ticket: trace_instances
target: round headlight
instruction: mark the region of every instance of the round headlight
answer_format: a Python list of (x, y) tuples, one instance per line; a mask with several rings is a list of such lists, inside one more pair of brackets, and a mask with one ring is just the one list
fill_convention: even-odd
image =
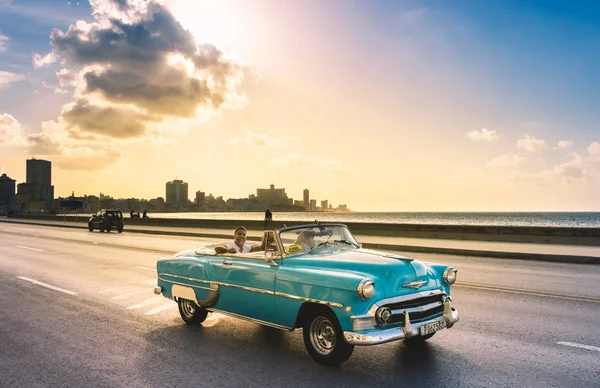
[(362, 280), (357, 289), (359, 297), (363, 299), (368, 299), (372, 298), (375, 292), (375, 289), (374, 284), (371, 280), (367, 279), (363, 279), (365, 280)]
[(444, 272), (443, 277), (444, 281), (448, 284), (452, 284), (455, 283), (457, 275), (457, 270), (451, 267), (448, 267)]

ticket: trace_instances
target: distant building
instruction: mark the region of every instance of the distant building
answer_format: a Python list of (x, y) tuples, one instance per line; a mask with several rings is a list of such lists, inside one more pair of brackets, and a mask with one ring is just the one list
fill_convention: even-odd
[(51, 207), (54, 199), (54, 187), (51, 183), (51, 161), (39, 160), (34, 158), (26, 160), (26, 182), (17, 185), (17, 206), (21, 211), (36, 212)]
[(282, 205), (289, 206), (293, 205), (293, 199), (288, 198), (284, 188), (276, 189), (272, 183), (269, 189), (257, 189), (257, 193), (256, 198), (259, 201), (264, 203), (268, 205)]
[(49, 161), (32, 158), (26, 161), (26, 183), (32, 184), (36, 184), (42, 187), (46, 187), (51, 186), (51, 162)]
[(303, 194), (303, 200), (304, 206), (306, 210), (310, 210), (310, 202), (309, 191), (308, 189), (304, 189)]
[(322, 200), (321, 203), (321, 209), (325, 211), (326, 210), (328, 209), (328, 200)]
[(0, 175), (0, 214), (7, 213), (11, 213), (15, 211), (17, 207), (16, 202), (15, 189), (15, 185), (16, 181), (10, 178), (5, 174)]
[(310, 200), (309, 204), (309, 208), (308, 210), (312, 211), (316, 210), (316, 205), (317, 201), (315, 199), (311, 199), (313, 200)]
[(205, 192), (198, 191), (196, 192), (195, 203), (198, 205), (200, 205), (204, 203), (206, 198)]
[(166, 182), (166, 205), (177, 204), (183, 204), (187, 203), (189, 199), (188, 194), (188, 184), (180, 180), (174, 180), (171, 182)]

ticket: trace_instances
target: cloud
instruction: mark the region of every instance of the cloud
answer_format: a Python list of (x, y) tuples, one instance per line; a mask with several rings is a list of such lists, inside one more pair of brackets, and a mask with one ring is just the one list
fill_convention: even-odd
[(12, 115), (4, 113), (5, 114), (0, 114), (0, 146), (25, 146), (25, 134), (24, 129), (20, 122), (13, 117)]
[(7, 41), (8, 43), (9, 39), (7, 36), (0, 34), (0, 52), (6, 51)]
[(600, 143), (598, 142), (592, 142), (587, 149), (588, 153), (594, 158), (599, 158), (600, 160)]
[[(207, 44), (198, 46), (190, 32), (184, 29), (168, 10), (156, 1), (92, 0), (91, 4), (96, 22), (90, 23), (79, 21), (65, 32), (55, 29), (51, 35), (52, 51), (46, 56), (37, 58), (40, 64), (59, 59), (66, 67), (59, 76), (73, 73), (73, 68), (79, 69), (82, 81), (76, 92), (76, 105), (83, 105), (78, 100), (86, 100), (87, 105), (93, 104), (91, 97), (112, 105), (129, 105), (149, 119), (160, 122), (165, 117), (196, 119), (198, 108), (207, 107), (215, 109), (234, 101), (239, 101), (236, 89), (243, 77), (243, 69), (235, 63), (227, 59), (215, 46)], [(81, 131), (99, 132), (97, 127), (81, 126), (77, 121)], [(112, 128), (105, 128), (104, 133), (119, 137)], [(137, 131), (137, 136), (142, 136), (145, 131)], [(68, 122), (72, 116), (62, 116)]]
[(51, 158), (54, 164), (59, 168), (69, 170), (97, 170), (105, 168), (108, 165), (118, 162), (121, 157), (121, 153), (116, 146), (95, 138), (81, 139), (75, 139), (69, 136), (69, 132), (65, 128), (64, 123), (55, 121), (42, 122), (42, 132), (35, 134), (27, 135), (27, 153), (34, 156)]
[(538, 139), (527, 134), (525, 134), (525, 138), (517, 140), (517, 147), (524, 149), (530, 152), (534, 152), (540, 150), (548, 148), (546, 141), (542, 139)]
[[(132, 140), (141, 143), (170, 143), (196, 123), (208, 119), (221, 109), (236, 108), (245, 104), (245, 96), (238, 91), (244, 76), (245, 68), (227, 57), (212, 44), (198, 45), (189, 31), (185, 30), (160, 0), (90, 0), (94, 22), (77, 21), (65, 31), (54, 29), (50, 36), (51, 51), (45, 55), (36, 54), (33, 59), (34, 65), (41, 67), (57, 62), (63, 67), (55, 73), (59, 84), (55, 86), (55, 93), (65, 94), (73, 90), (73, 101), (63, 106), (60, 116), (54, 121), (46, 123), (47, 130), (37, 136), (28, 138), (32, 147), (42, 151), (74, 156), (77, 142), (91, 155), (104, 155), (110, 160), (116, 161), (121, 157), (117, 148)], [(64, 160), (63, 166), (77, 166)], [(103, 148), (103, 144), (112, 144), (111, 149)]]
[(56, 62), (58, 58), (57, 57), (53, 52), (51, 52), (46, 55), (41, 55), (36, 53), (33, 55), (32, 62), (35, 68), (39, 68), (44, 67)]
[(505, 167), (511, 167), (516, 166), (521, 163), (524, 159), (522, 156), (514, 154), (510, 154), (506, 155), (503, 155), (493, 159), (486, 164), (492, 166)]
[(564, 141), (559, 141), (557, 144), (557, 148), (562, 149), (570, 147), (573, 145), (573, 141), (567, 140), (562, 140)]
[(496, 130), (489, 130), (485, 128), (480, 129), (482, 130), (474, 130), (467, 133), (467, 135), (471, 140), (476, 141), (486, 141), (490, 142), (498, 139), (499, 135), (497, 134)]
[(11, 83), (20, 81), (24, 79), (25, 78), (23, 74), (14, 73), (5, 71), (0, 71), (0, 88), (6, 87), (7, 86)]

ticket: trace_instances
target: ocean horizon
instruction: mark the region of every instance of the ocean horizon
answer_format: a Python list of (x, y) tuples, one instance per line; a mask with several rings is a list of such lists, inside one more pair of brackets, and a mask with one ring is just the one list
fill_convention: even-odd
[[(596, 228), (600, 227), (600, 212), (278, 212), (274, 211), (273, 216), (274, 221), (296, 221), (347, 222), (407, 224), (442, 225), (514, 226), (567, 227), (587, 227)], [(183, 212), (155, 213), (149, 212), (148, 215), (153, 218), (192, 219), (238, 220), (264, 220), (264, 212)]]

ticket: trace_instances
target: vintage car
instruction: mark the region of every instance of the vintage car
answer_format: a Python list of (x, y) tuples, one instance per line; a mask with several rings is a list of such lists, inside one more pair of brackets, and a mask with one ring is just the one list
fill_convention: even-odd
[(345, 225), (334, 223), (316, 223), (308, 225), (287, 227), (264, 233), (263, 242), (268, 241), (263, 252), (217, 254), (211, 246), (182, 251), (169, 258), (162, 258), (157, 261), (157, 285), (154, 292), (177, 302), (182, 319), (188, 324), (201, 324), (211, 311), (290, 331), (302, 327), (304, 343), (309, 354), (318, 362), (330, 365), (340, 364), (350, 357), (355, 345), (374, 345), (402, 339), (408, 345), (416, 345), (430, 338), (439, 330), (452, 327), (459, 319), (459, 314), (451, 304), (450, 285), (455, 282), (457, 271), (448, 265), (429, 264), (395, 254), (363, 249)]
[(122, 234), (124, 226), (124, 220), (121, 210), (103, 209), (92, 215), (88, 221), (88, 229), (91, 233), (94, 229), (98, 229), (101, 232), (109, 232), (112, 230), (116, 230)]

